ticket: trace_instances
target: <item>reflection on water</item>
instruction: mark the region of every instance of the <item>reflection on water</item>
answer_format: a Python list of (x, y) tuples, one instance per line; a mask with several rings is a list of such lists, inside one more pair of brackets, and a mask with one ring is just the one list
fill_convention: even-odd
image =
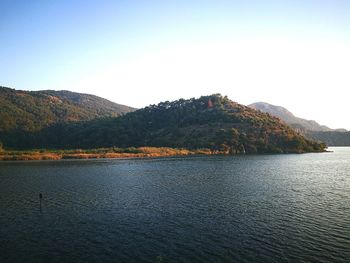
[[(164, 262), (280, 262), (286, 261), (335, 262), (345, 262), (350, 259), (350, 148), (334, 148), (334, 153), (289, 155), (199, 157), (127, 160), (104, 160), (0, 163), (0, 211), (1, 262), (155, 262), (160, 260)], [(41, 214), (39, 192), (43, 194)]]

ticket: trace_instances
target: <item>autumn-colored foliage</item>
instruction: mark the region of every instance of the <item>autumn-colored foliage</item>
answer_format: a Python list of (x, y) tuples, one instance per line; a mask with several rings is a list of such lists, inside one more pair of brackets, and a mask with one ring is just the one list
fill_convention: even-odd
[(223, 154), (219, 152), (214, 153), (208, 149), (201, 149), (195, 150), (181, 149), (162, 147), (158, 148), (154, 147), (142, 147), (138, 148), (109, 148), (89, 149), (85, 150), (81, 149), (69, 150), (44, 150), (22, 151), (5, 151), (0, 154), (0, 160), (6, 161), (21, 160), (49, 160), (72, 159), (89, 159), (112, 158), (133, 158), (156, 157), (177, 156), (198, 155), (219, 154)]

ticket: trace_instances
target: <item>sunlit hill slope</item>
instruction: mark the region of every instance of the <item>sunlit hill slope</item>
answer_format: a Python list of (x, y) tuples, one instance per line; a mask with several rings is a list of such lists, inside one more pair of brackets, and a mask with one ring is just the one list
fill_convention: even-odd
[(83, 122), (58, 124), (42, 129), (36, 132), (23, 132), (2, 134), (2, 139), (6, 147), (21, 148), (77, 148), (120, 147), (161, 146), (193, 149), (206, 148), (216, 151), (234, 154), (271, 153), (318, 152), (324, 150), (324, 144), (315, 142), (304, 137), (285, 124), (277, 118), (270, 115), (239, 104), (219, 94), (204, 96), (198, 99), (179, 100), (171, 102), (164, 102), (131, 112), (117, 118), (97, 119)]

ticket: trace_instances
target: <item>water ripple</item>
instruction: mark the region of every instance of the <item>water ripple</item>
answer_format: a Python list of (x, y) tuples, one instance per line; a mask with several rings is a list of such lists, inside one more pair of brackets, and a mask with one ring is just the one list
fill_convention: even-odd
[[(97, 160), (81, 161), (0, 163), (0, 235), (2, 239), (0, 262), (155, 262), (160, 259), (164, 262), (347, 262), (350, 257), (350, 148), (336, 149), (333, 153), (321, 154), (214, 157), (171, 158), (136, 160)], [(42, 213), (39, 206), (38, 193), (43, 193)]]

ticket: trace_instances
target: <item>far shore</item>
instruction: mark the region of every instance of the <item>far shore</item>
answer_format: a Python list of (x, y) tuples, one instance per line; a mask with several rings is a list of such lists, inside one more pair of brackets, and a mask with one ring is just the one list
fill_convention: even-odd
[[(125, 148), (109, 147), (111, 148), (83, 149), (43, 149), (21, 150), (4, 150), (0, 151), (0, 161), (30, 161), (51, 160), (78, 159), (114, 159), (137, 158), (152, 158), (161, 157), (182, 156), (205, 155), (233, 155), (229, 151), (217, 150), (214, 151), (208, 148), (200, 149), (192, 149), (161, 147), (141, 147), (137, 148), (133, 147)], [(304, 153), (306, 152), (293, 151), (288, 153)], [(274, 152), (264, 154), (279, 154)], [(331, 152), (333, 151), (326, 150), (322, 152)]]
[(225, 154), (222, 152), (216, 151), (214, 152), (209, 149), (200, 149), (196, 150), (180, 149), (164, 147), (145, 147), (135, 148), (110, 148), (88, 149), (60, 150), (48, 150), (42, 149), (14, 151), (3, 151), (0, 155), (0, 161), (18, 161), (45, 160), (79, 159), (101, 159), (106, 158), (110, 159), (137, 158), (158, 157), (179, 156), (198, 155), (202, 155)]

